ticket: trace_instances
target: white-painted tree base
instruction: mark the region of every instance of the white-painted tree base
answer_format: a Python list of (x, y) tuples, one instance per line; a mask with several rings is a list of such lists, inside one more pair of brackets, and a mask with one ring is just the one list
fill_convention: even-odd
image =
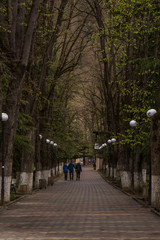
[(59, 172), (61, 175), (61, 165), (59, 165)]
[(142, 181), (144, 185), (146, 182), (147, 170), (146, 169), (142, 169)]
[(51, 170), (42, 170), (42, 179), (46, 179), (46, 182), (48, 186), (48, 177), (52, 176), (51, 175)]
[(131, 186), (131, 173), (127, 171), (120, 171), (121, 184), (123, 189), (130, 188)]
[(160, 193), (160, 176), (159, 175), (155, 176), (157, 175), (152, 175), (152, 186), (151, 191), (152, 189), (151, 193), (152, 191), (151, 196), (151, 202), (154, 207), (156, 200), (156, 193)]
[[(11, 181), (11, 176), (7, 177), (5, 175), (4, 180), (4, 202), (10, 202), (10, 195)], [(1, 198), (1, 194), (2, 182), (2, 178), (0, 175), (0, 200)]]
[(9, 202), (10, 200), (10, 194), (11, 180), (11, 176), (7, 177), (4, 177), (4, 184), (5, 188), (4, 195), (4, 200), (5, 202)]
[(20, 190), (20, 186), (23, 185), (27, 185), (27, 191), (30, 192), (32, 191), (33, 187), (33, 171), (32, 173), (22, 172), (20, 173), (19, 188)]
[(135, 190), (140, 188), (141, 186), (142, 188), (142, 183), (143, 185), (142, 180), (142, 173), (138, 172), (134, 172), (134, 188)]
[(146, 182), (146, 169), (142, 169), (142, 172), (134, 172), (134, 189), (137, 190), (143, 187), (143, 186)]
[(36, 171), (35, 174), (35, 188), (39, 188), (39, 179), (43, 178), (42, 177), (42, 172), (40, 171)]
[(117, 175), (117, 169), (115, 167), (113, 170), (113, 178), (116, 179)]

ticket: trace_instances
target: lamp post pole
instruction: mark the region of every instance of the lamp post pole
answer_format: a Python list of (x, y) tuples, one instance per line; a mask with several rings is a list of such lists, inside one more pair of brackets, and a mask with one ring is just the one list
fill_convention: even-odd
[(1, 194), (1, 204), (3, 207), (4, 203), (4, 171), (5, 159), (4, 155), (5, 149), (5, 142), (4, 135), (5, 127), (5, 123), (8, 119), (8, 115), (6, 113), (2, 113), (1, 117), (2, 125), (2, 140), (1, 144), (2, 150), (2, 179)]
[[(111, 139), (110, 139), (107, 141), (109, 145), (109, 149), (107, 150), (109, 150), (109, 154), (108, 163), (109, 173), (108, 174), (110, 178), (111, 174), (110, 169), (111, 167), (111, 163), (110, 159), (111, 161), (110, 157), (112, 156), (111, 151), (111, 145), (110, 147), (111, 143), (115, 143), (117, 141), (115, 140), (117, 139), (113, 138)], [(114, 151), (114, 147), (113, 149), (113, 153), (112, 164), (113, 162), (112, 167), (113, 165), (112, 172), (112, 178), (114, 178), (114, 170), (115, 164)]]
[[(149, 201), (151, 205), (152, 202), (152, 159), (151, 148), (150, 146), (150, 150), (149, 163)], [(152, 116), (153, 116), (158, 112), (154, 109), (149, 109), (151, 110), (148, 110), (146, 114), (148, 118), (152, 118)], [(150, 127), (150, 138), (151, 136), (151, 125)]]
[(36, 155), (36, 162), (34, 174), (34, 186), (37, 188), (39, 188), (39, 179), (41, 178), (42, 170), (42, 164), (41, 162), (42, 158), (41, 154), (42, 156), (41, 146), (42, 148), (43, 138), (43, 137), (40, 133), (37, 140)]
[(94, 146), (95, 154), (95, 165), (96, 163), (96, 150), (100, 149), (99, 148), (99, 144), (97, 143), (96, 142)]
[[(56, 174), (56, 159), (57, 161), (56, 156), (56, 149), (55, 152), (55, 176)], [(57, 145), (55, 142), (54, 144), (55, 150), (57, 146)], [(59, 160), (58, 162), (58, 173), (59, 171)]]
[(43, 138), (41, 134), (39, 134), (38, 144), (37, 155), (38, 160), (37, 158), (38, 162), (41, 162), (41, 147), (43, 142)]
[[(104, 151), (103, 149), (102, 156), (103, 161), (102, 164), (102, 172), (103, 170), (104, 162), (105, 164), (105, 175), (106, 173), (106, 163)], [(102, 149), (108, 145), (105, 143), (104, 143), (98, 148), (99, 150)]]
[[(113, 166), (112, 173), (112, 177), (114, 180), (115, 174), (115, 157), (114, 148), (114, 144), (113, 146), (113, 160), (112, 158), (113, 162)], [(111, 140), (111, 143), (115, 143), (116, 141), (115, 137), (114, 139), (113, 137)]]
[(46, 141), (47, 147), (46, 145), (47, 149), (46, 151), (47, 155), (46, 153), (47, 157), (47, 164), (49, 162), (48, 159), (49, 155), (48, 151), (48, 147), (50, 143), (50, 140), (48, 139), (46, 139)]
[(103, 157), (105, 165), (105, 167), (104, 172), (106, 176), (106, 158), (105, 154), (106, 156), (104, 149), (105, 146), (106, 148), (107, 144), (105, 143), (102, 144), (103, 152)]
[[(53, 176), (53, 149), (51, 152), (51, 176)], [(52, 140), (50, 143), (53, 147), (54, 144)]]
[(112, 141), (111, 140), (110, 138), (108, 141), (107, 141), (109, 145), (108, 152), (109, 153), (108, 156), (108, 166), (109, 170), (108, 174), (109, 178), (111, 175), (111, 171), (110, 173), (111, 167), (111, 158), (110, 160), (111, 154), (111, 146), (110, 145)]
[[(135, 172), (134, 165), (135, 167), (134, 158), (134, 130), (133, 132), (132, 138), (133, 142), (132, 157), (132, 175), (131, 184), (133, 190), (134, 188), (134, 170)], [(131, 120), (129, 124), (131, 127), (135, 127), (137, 124), (138, 123), (134, 120)]]
[(39, 134), (39, 139), (42, 140), (42, 138), (43, 138), (41, 134)]

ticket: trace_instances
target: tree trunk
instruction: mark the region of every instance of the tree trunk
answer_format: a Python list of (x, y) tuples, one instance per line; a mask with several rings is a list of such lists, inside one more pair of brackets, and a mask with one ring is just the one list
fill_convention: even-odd
[(121, 185), (123, 189), (127, 189), (131, 188), (131, 176), (129, 160), (129, 157), (130, 153), (129, 155), (130, 150), (128, 146), (126, 145), (120, 145), (119, 150), (119, 159), (118, 163), (120, 174), (121, 181)]
[(154, 116), (153, 116), (151, 124), (151, 164), (152, 168), (151, 185), (151, 204), (155, 205), (156, 199), (156, 194), (159, 193), (160, 193), (160, 114), (159, 112)]
[(139, 153), (138, 148), (142, 147), (141, 146), (139, 147), (137, 146), (134, 152), (135, 152), (134, 157), (134, 189), (137, 191), (141, 189), (143, 185), (142, 167), (142, 155)]
[(31, 143), (33, 148), (30, 152), (25, 152), (22, 154), (21, 165), (20, 179), (19, 184), (19, 190), (21, 185), (27, 185), (27, 191), (30, 192), (32, 191), (33, 185), (33, 172), (34, 168), (35, 150), (35, 133), (34, 131), (30, 131), (27, 136)]

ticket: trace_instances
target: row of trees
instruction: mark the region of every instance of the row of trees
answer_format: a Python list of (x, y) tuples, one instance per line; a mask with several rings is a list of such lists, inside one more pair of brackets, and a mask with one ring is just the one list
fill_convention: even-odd
[[(5, 131), (5, 140), (7, 144), (5, 150), (5, 200), (9, 202), (10, 194), (10, 185), (13, 167), (21, 172), (21, 184), (30, 182), (30, 191), (32, 187), (33, 168), (43, 175), (43, 171), (49, 171), (51, 167), (51, 160), (47, 161), (47, 154), (46, 143), (40, 146), (39, 135), (54, 141), (58, 144), (58, 158), (62, 160), (73, 157), (81, 151), (85, 154), (88, 148), (88, 154), (93, 156), (94, 132), (103, 133), (98, 135), (99, 145), (111, 137), (116, 137), (117, 143), (115, 158), (112, 168), (119, 168), (122, 186), (129, 186), (131, 182), (131, 148), (136, 148), (135, 175), (139, 180), (144, 162), (148, 163), (150, 127), (149, 120), (146, 116), (146, 111), (151, 108), (159, 109), (159, 23), (160, 7), (158, 1), (154, 0), (118, 0), (85, 0), (81, 1), (75, 0), (37, 0), (31, 1), (27, 0), (21, 1), (2, 0), (0, 4), (0, 46), (1, 56), (0, 60), (1, 86), (1, 111), (7, 113), (9, 117)], [(159, 112), (153, 119), (153, 128), (151, 141), (153, 165), (153, 184), (155, 188), (153, 196), (153, 202), (155, 198), (155, 191), (159, 191), (158, 183), (160, 174), (159, 161)], [(134, 129), (129, 128), (129, 122), (132, 118), (138, 122), (134, 139), (132, 138)]]
[[(76, 107), (72, 107), (72, 101), (77, 90), (77, 85), (78, 65), (84, 50), (88, 43), (88, 38), (86, 37), (85, 26), (88, 16), (79, 10), (79, 1), (65, 0), (51, 1), (53, 0), (15, 1), (5, 0), (0, 2), (0, 46), (1, 56), (0, 60), (1, 86), (1, 112), (6, 112), (9, 118), (6, 124), (5, 133), (5, 201), (10, 201), (10, 188), (12, 173), (12, 169), (20, 171), (20, 184), (28, 184), (28, 190), (31, 191), (33, 184), (33, 170), (35, 167), (39, 177), (43, 178), (47, 170), (49, 175), (52, 162), (47, 158), (47, 147), (45, 143), (46, 138), (55, 141), (58, 145), (58, 157), (61, 161), (74, 156), (79, 146), (79, 140), (82, 134), (74, 121), (77, 115)], [(44, 141), (40, 148), (39, 133), (43, 136), (42, 141)]]
[[(96, 90), (88, 87), (88, 93), (85, 91), (88, 101), (92, 107), (92, 116), (94, 124), (94, 128), (99, 134), (98, 139), (100, 144), (104, 143), (111, 137), (116, 137), (117, 143), (116, 152), (112, 154), (112, 158), (116, 160), (112, 162), (112, 169), (119, 169), (122, 187), (130, 187), (132, 178), (131, 173), (131, 167), (132, 149), (135, 148), (134, 165), (134, 180), (135, 188), (139, 186), (142, 179), (142, 168), (149, 168), (150, 130), (150, 119), (147, 118), (146, 113), (150, 108), (155, 108), (158, 112), (152, 120), (151, 128), (151, 147), (152, 169), (152, 202), (155, 202), (156, 192), (160, 192), (160, 187), (159, 182), (160, 178), (159, 137), (159, 98), (160, 94), (159, 81), (159, 70), (160, 64), (159, 60), (160, 52), (159, 46), (160, 14), (160, 5), (158, 1), (138, 0), (140, 1), (122, 1), (124, 0), (116, 1), (112, 0), (108, 1), (86, 1), (91, 8), (92, 21), (94, 22), (92, 26), (94, 32), (92, 35), (93, 49), (95, 53), (95, 75), (97, 79), (96, 83)], [(129, 122), (134, 119), (138, 123), (136, 128), (129, 128)]]

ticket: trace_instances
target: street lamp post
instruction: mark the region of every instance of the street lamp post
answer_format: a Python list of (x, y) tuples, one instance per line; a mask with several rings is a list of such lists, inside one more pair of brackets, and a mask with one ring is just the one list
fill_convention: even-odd
[(35, 150), (36, 150), (36, 165), (33, 173), (34, 175), (33, 179), (34, 185), (37, 188), (39, 188), (39, 180), (41, 179), (42, 171), (42, 162), (41, 164), (42, 157), (42, 153), (41, 149), (43, 141), (43, 136), (40, 134), (39, 134), (37, 139), (37, 143), (36, 146), (37, 146)]
[[(54, 143), (55, 151), (55, 175), (56, 173), (56, 167), (57, 155), (56, 146), (57, 148), (57, 143)], [(58, 160), (58, 173), (59, 171), (59, 158)]]
[[(112, 177), (114, 180), (115, 173), (114, 175), (115, 171), (115, 157), (114, 148), (114, 144), (113, 146), (113, 160), (112, 158), (113, 162), (113, 166), (112, 173)], [(114, 139), (113, 137), (111, 140), (111, 143), (115, 143), (116, 141), (115, 137)]]
[[(150, 151), (149, 164), (149, 201), (151, 205), (152, 202), (152, 160), (151, 153), (151, 149), (150, 147)], [(157, 112), (155, 109), (151, 109), (147, 111), (147, 114), (146, 112), (147, 117), (152, 118)], [(151, 132), (150, 135), (151, 137)]]
[[(38, 144), (37, 155), (37, 161), (41, 163), (41, 158), (42, 160), (41, 155), (41, 149), (43, 141), (43, 138), (41, 134), (39, 134)], [(36, 166), (36, 168), (37, 168), (37, 167)]]
[[(102, 170), (103, 172), (103, 168), (104, 164), (103, 163), (105, 163), (105, 171), (104, 169), (106, 175), (106, 159), (104, 155), (104, 150), (102, 154), (103, 157)], [(108, 145), (105, 143), (104, 143), (98, 148), (99, 150), (102, 149)]]
[(50, 144), (50, 140), (48, 139), (46, 139), (47, 149), (47, 159), (48, 157), (48, 144)]
[[(106, 158), (105, 154), (106, 156), (104, 149), (103, 150), (103, 154), (105, 166), (105, 169), (104, 172), (106, 176)], [(102, 148), (107, 147), (107, 143), (103, 143), (102, 145), (104, 147)]]
[(107, 155), (109, 155), (108, 162), (108, 166), (109, 170), (108, 174), (109, 178), (111, 175), (111, 171), (110, 173), (111, 167), (111, 158), (110, 160), (111, 152), (111, 148), (110, 144), (112, 143), (111, 139), (110, 139), (107, 141), (109, 145), (109, 149), (108, 150), (109, 154)]
[(48, 147), (50, 143), (50, 140), (48, 139), (46, 139), (47, 149), (46, 153), (47, 151), (47, 161), (48, 163), (49, 152), (48, 151)]
[[(57, 147), (57, 143), (54, 143), (52, 140), (50, 143), (53, 147), (53, 158), (55, 155), (55, 176), (56, 174), (56, 151), (54, 151), (54, 147)], [(51, 172), (51, 176), (53, 176), (53, 162), (52, 160)], [(59, 171), (59, 160), (58, 162), (58, 173)]]
[[(133, 142), (132, 157), (132, 174), (131, 185), (133, 190), (134, 188), (134, 170), (135, 172), (134, 165), (135, 165), (134, 162), (134, 142)], [(135, 127), (137, 124), (138, 123), (134, 120), (131, 120), (129, 124), (131, 127)], [(134, 141), (134, 132), (133, 130), (132, 140)]]
[[(110, 156), (112, 156), (111, 151), (111, 145), (110, 147), (111, 144), (116, 142), (116, 140), (117, 139), (114, 138), (110, 139), (107, 141), (109, 145), (109, 157), (108, 161), (109, 173), (109, 178), (111, 175), (111, 168), (110, 170), (111, 166)], [(113, 164), (112, 163), (113, 167), (112, 172), (112, 176), (114, 179), (114, 167), (115, 163), (114, 154), (114, 148), (113, 151), (113, 156), (112, 160)]]
[[(51, 152), (51, 176), (53, 176), (53, 156)], [(53, 141), (50, 141), (50, 143), (53, 147), (54, 144)]]
[(42, 140), (42, 136), (43, 135), (39, 134), (39, 139)]
[(96, 163), (96, 150), (100, 149), (99, 148), (99, 144), (97, 143), (96, 142), (94, 146), (95, 154), (95, 165)]
[(5, 128), (5, 123), (8, 119), (8, 115), (6, 113), (2, 113), (1, 115), (2, 127), (2, 140), (1, 144), (2, 150), (2, 179), (1, 194), (1, 204), (3, 207), (4, 203), (4, 172), (5, 158), (4, 159), (5, 144), (4, 134)]

